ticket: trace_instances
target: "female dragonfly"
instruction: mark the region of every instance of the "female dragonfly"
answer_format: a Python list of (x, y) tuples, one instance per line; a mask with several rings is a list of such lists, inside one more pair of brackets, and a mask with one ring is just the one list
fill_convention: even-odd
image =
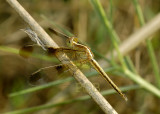
[[(114, 88), (121, 97), (127, 101), (127, 98), (122, 92), (114, 83), (104, 71), (96, 61), (92, 52), (89, 47), (86, 46), (78, 42), (76, 37), (70, 37), (53, 29), (49, 28), (49, 32), (50, 31), (56, 35), (60, 37), (62, 37), (68, 40), (68, 42), (71, 48), (59, 47), (61, 48), (56, 48), (45, 46), (38, 37), (36, 33), (30, 29), (23, 29), (23, 31), (27, 33), (31, 39), (31, 40), (35, 42), (45, 50), (47, 50), (48, 53), (53, 55), (60, 51), (64, 52), (68, 55), (69, 54), (73, 55), (68, 57), (71, 57), (71, 60), (75, 59), (76, 60), (81, 63), (86, 62), (90, 63), (96, 71), (100, 73), (100, 74), (110, 85), (110, 86)], [(49, 67), (42, 68), (35, 72), (30, 76), (30, 81), (35, 80), (39, 80), (40, 76), (36, 76), (36, 74), (42, 70), (46, 69), (47, 68), (51, 68), (56, 69), (58, 73), (64, 72), (65, 66), (61, 64), (62, 65), (57, 65)], [(21, 52), (20, 50), (20, 55), (22, 55), (23, 57), (24, 52), (23, 50), (27, 51), (33, 50), (31, 49), (27, 49), (27, 47), (24, 48), (23, 47)], [(32, 46), (27, 46), (30, 47)]]

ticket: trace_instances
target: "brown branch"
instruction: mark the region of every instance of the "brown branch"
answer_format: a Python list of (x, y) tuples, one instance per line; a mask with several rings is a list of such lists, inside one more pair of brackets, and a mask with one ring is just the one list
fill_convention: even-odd
[[(72, 62), (71, 60), (69, 65), (68, 63), (67, 66), (70, 70), (71, 69), (70, 71), (73, 75), (76, 80), (80, 83), (82, 87), (84, 87), (86, 91), (93, 99), (105, 113), (110, 114), (117, 114), (117, 113), (112, 107), (106, 100), (93, 85), (85, 76)], [(30, 15), (16, 0), (7, 0), (7, 1), (16, 11), (23, 19), (26, 23), (28, 23), (31, 28), (37, 33), (40, 38), (40, 39), (44, 44), (45, 45), (50, 46), (54, 48), (58, 48), (58, 46), (50, 37), (40, 26)], [(60, 60), (64, 65), (66, 61), (66, 57), (68, 59), (65, 55), (65, 54), (61, 52), (56, 55), (59, 60)]]

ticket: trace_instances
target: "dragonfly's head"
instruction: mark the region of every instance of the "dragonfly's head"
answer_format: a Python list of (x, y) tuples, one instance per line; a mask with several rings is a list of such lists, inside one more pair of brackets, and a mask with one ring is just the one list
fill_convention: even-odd
[(73, 44), (78, 42), (78, 41), (76, 37), (70, 37), (68, 41), (68, 45), (71, 47), (72, 47), (75, 45)]

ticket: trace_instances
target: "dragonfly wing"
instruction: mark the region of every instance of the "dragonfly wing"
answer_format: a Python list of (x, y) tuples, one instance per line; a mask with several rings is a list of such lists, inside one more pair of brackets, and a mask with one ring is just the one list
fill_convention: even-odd
[(51, 81), (59, 79), (64, 77), (64, 75), (69, 75), (68, 71), (66, 67), (64, 65), (60, 64), (61, 65), (56, 65), (42, 68), (33, 73), (29, 76), (29, 80), (28, 78), (30, 84), (33, 85), (40, 85), (47, 82), (51, 82)]
[(70, 37), (62, 33), (55, 30), (56, 29), (48, 28), (49, 31), (60, 37), (67, 39), (71, 38)]
[(22, 46), (19, 50), (19, 55), (22, 57), (27, 59), (32, 57), (34, 55), (32, 54), (38, 53), (36, 54), (41, 53), (39, 55), (43, 52), (45, 51), (43, 50), (42, 49), (39, 45), (35, 44), (30, 44), (32, 45), (26, 45)]
[(28, 34), (28, 35), (32, 41), (36, 43), (40, 46), (45, 50), (46, 50), (46, 48), (44, 44), (43, 44), (41, 40), (36, 33), (29, 28), (25, 28), (27, 29), (20, 29), (23, 31)]
[(23, 57), (24, 58), (29, 58), (33, 52), (33, 46), (29, 45), (27, 46), (23, 46), (19, 51), (19, 55)]
[(73, 61), (77, 61), (81, 60), (82, 61), (87, 59), (87, 55), (86, 55), (85, 51), (77, 50), (78, 49), (67, 48), (63, 47), (59, 48), (48, 47), (47, 50), (48, 48), (47, 52), (48, 50), (48, 55), (53, 56), (57, 55), (55, 54), (59, 52), (63, 52)]

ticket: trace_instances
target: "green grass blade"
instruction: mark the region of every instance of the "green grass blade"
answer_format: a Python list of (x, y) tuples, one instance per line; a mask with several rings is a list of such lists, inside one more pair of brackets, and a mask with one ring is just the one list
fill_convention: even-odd
[[(153, 48), (151, 41), (147, 39), (146, 41), (148, 52), (152, 65), (152, 66), (154, 73), (158, 88), (160, 88), (160, 72), (159, 67), (157, 63), (158, 63), (155, 56)], [(137, 0), (133, 0), (134, 6), (136, 10), (138, 17), (139, 21), (142, 27), (145, 23), (144, 17), (140, 6), (140, 5)]]
[(118, 39), (118, 37), (116, 33), (113, 29), (106, 16), (101, 4), (100, 5), (100, 1), (98, 0), (90, 0), (90, 1), (94, 8), (97, 14), (101, 21), (104, 25), (105, 29), (109, 31), (109, 35), (111, 36), (111, 40), (115, 49), (116, 49), (118, 56), (119, 59), (122, 66), (123, 71), (126, 75), (128, 77), (137, 83), (142, 86), (147, 90), (157, 96), (160, 97), (160, 92), (156, 87), (144, 80), (139, 76), (138, 76), (135, 74), (129, 71), (126, 65), (122, 55), (121, 54), (118, 47), (118, 43), (117, 40), (114, 39)]
[[(30, 108), (19, 110), (5, 113), (8, 114), (15, 114), (30, 113), (36, 111), (37, 111), (41, 110), (55, 107), (71, 103), (80, 101), (80, 102), (82, 101), (89, 100), (91, 97), (87, 95), (85, 96), (84, 96), (77, 98), (69, 100), (64, 101), (59, 103), (51, 104), (46, 104)], [(119, 88), (123, 91), (127, 91), (131, 90), (140, 89), (141, 87), (136, 85), (133, 85), (125, 87), (121, 87)], [(100, 93), (102, 93), (102, 95), (109, 95), (114, 94), (117, 92), (113, 89), (109, 89), (111, 90), (106, 90)]]
[[(9, 94), (8, 96), (10, 97), (14, 97), (20, 95), (26, 94), (37, 91), (43, 89), (55, 86), (61, 84), (65, 83), (66, 82), (72, 81), (75, 79), (73, 77), (69, 77), (64, 79), (53, 81), (55, 82), (52, 82), (42, 85), (34, 87), (24, 90), (23, 90)], [(87, 77), (91, 77), (96, 75), (99, 73), (95, 71), (95, 72), (88, 73), (87, 76)], [(116, 69), (112, 67), (105, 69), (105, 72), (110, 72)]]
[[(43, 60), (57, 63), (58, 61), (58, 60), (52, 57), (46, 56), (47, 55), (37, 54), (33, 53), (31, 56), (31, 57), (36, 58)], [(18, 55), (19, 55), (19, 49), (14, 48), (6, 46), (0, 46), (0, 51), (2, 51), (15, 54)]]

